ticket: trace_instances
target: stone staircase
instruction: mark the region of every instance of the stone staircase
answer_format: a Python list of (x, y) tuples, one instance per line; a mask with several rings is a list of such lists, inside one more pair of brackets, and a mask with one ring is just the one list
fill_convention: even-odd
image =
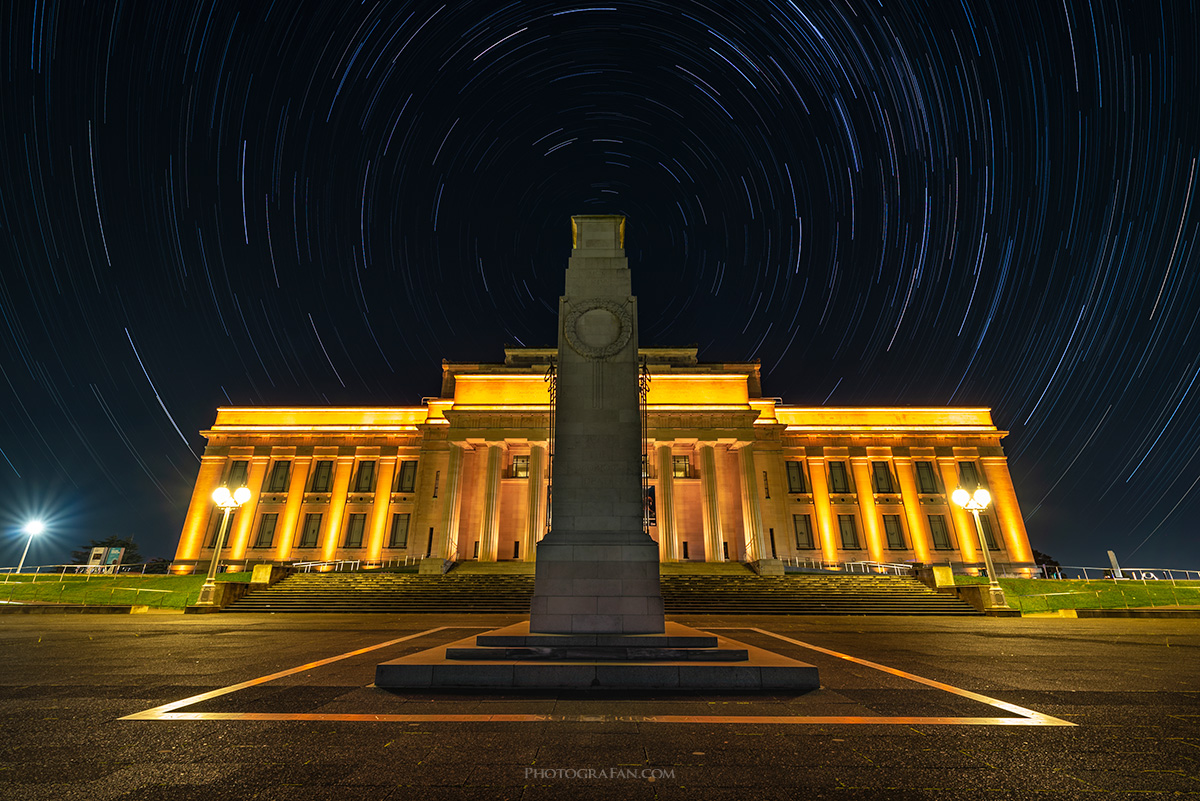
[[(951, 595), (939, 594), (910, 577), (834, 574), (792, 574), (782, 577), (760, 577), (739, 565), (742, 570), (697, 571), (663, 570), (660, 581), (667, 614), (906, 615), (978, 615), (970, 606)], [(373, 571), (342, 573), (298, 573), (272, 586), (247, 594), (228, 609), (235, 612), (528, 613), (535, 577), (527, 573), (453, 571), (443, 576)]]

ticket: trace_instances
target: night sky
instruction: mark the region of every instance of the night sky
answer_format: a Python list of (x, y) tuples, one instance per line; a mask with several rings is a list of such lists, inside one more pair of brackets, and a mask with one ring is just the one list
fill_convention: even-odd
[(17, 563), (25, 519), (42, 514), (51, 528), (31, 550), (32, 563), (59, 562), (87, 539), (134, 535), (146, 556), (172, 556), (209, 426), (219, 405), (414, 405), (439, 391), (441, 359), (501, 361), (503, 345), (552, 346), (573, 214), (624, 213), (643, 346), (699, 345), (701, 360), (762, 360), (765, 394), (803, 405), (988, 405), (1001, 429), (1033, 546), (1070, 565), (1102, 565), (1111, 547), (1126, 565), (1200, 568), (1200, 286), (1196, 176), (1200, 145), (1200, 27), (1195, 3), (1032, 0), (951, 3), (789, 0), (695, 2), (237, 2), (12, 0), (0, 6), (0, 566)]

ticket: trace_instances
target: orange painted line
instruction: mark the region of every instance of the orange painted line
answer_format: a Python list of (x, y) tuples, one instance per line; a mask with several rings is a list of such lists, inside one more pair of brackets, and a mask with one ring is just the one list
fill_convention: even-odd
[(463, 628), (484, 628), (482, 627), (452, 627), (442, 626), (324, 659), (304, 664), (300, 666), (190, 697), (121, 718), (121, 720), (134, 720), (161, 719), (164, 714), (188, 706), (291, 675), (309, 670), (386, 647), (448, 629)]
[(650, 715), (644, 716), (596, 715), (510, 714), (441, 714), (435, 715), (405, 714), (308, 713), (168, 712), (150, 717), (131, 716), (123, 719), (190, 720), (369, 722), (456, 723), (491, 722), (514, 723), (540, 722), (673, 723), (752, 725), (806, 724), (813, 725), (833, 724), (920, 725), (999, 725), (1012, 726), (1075, 725), (1063, 722), (1048, 723), (1032, 718), (857, 716), (792, 716)]
[(480, 628), (442, 626), (363, 648), (197, 695), (121, 718), (125, 720), (194, 720), (371, 722), (442, 723), (500, 722), (505, 723), (556, 722), (608, 722), (751, 725), (953, 725), (1028, 726), (1072, 726), (1076, 724), (980, 694), (893, 668), (756, 628), (728, 627), (707, 628), (708, 631), (751, 631), (887, 673), (1011, 712), (1021, 717), (875, 716), (794, 716), (648, 715), (644, 716), (521, 714), (435, 714), (283, 713), (240, 712), (184, 712), (176, 710), (204, 701), (444, 630)]
[[(1017, 705), (900, 670), (787, 637), (757, 628), (745, 629), (828, 655), (868, 667), (896, 676), (995, 707), (1020, 715), (1039, 725), (1073, 726), (1077, 725)], [(706, 629), (712, 631), (739, 630), (736, 626)], [(1006, 722), (1012, 719), (1002, 718)]]

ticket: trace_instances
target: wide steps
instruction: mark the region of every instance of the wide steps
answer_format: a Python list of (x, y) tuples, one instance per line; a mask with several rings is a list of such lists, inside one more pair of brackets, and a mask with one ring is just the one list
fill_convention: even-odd
[[(891, 576), (806, 574), (772, 577), (733, 573), (711, 574), (662, 572), (660, 582), (665, 608), (668, 614), (723, 614), (976, 615), (976, 611), (952, 595), (939, 594), (912, 578)], [(412, 574), (359, 572), (353, 573), (296, 574), (268, 588), (253, 591), (232, 605), (229, 611), (246, 612), (513, 613), (527, 613), (534, 588), (533, 574), (451, 573), (444, 576), (424, 576)]]

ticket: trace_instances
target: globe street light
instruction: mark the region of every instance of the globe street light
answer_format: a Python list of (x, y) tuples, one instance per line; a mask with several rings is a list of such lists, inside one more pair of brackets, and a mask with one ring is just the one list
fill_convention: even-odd
[(224, 485), (215, 490), (212, 497), (223, 514), (205, 583), (202, 587), (197, 604), (203, 606), (215, 606), (216, 587), (215, 580), (221, 551), (224, 546), (229, 527), (232, 512), (250, 499), (251, 491), (245, 486), (237, 488), (232, 494)]
[(977, 534), (984, 557), (989, 580), (990, 589), (993, 595), (998, 594), (1003, 600), (1003, 591), (998, 582), (980, 518), (980, 511), (984, 510), (991, 501), (990, 493), (985, 488), (977, 488), (973, 494), (961, 487), (953, 492), (952, 499), (956, 504), (972, 512), (975, 522)]
[(16, 572), (21, 573), (30, 546), (33, 538), (44, 531), (45, 527), (44, 523), (39, 520), (28, 521), (22, 530), (28, 534), (28, 539)]

